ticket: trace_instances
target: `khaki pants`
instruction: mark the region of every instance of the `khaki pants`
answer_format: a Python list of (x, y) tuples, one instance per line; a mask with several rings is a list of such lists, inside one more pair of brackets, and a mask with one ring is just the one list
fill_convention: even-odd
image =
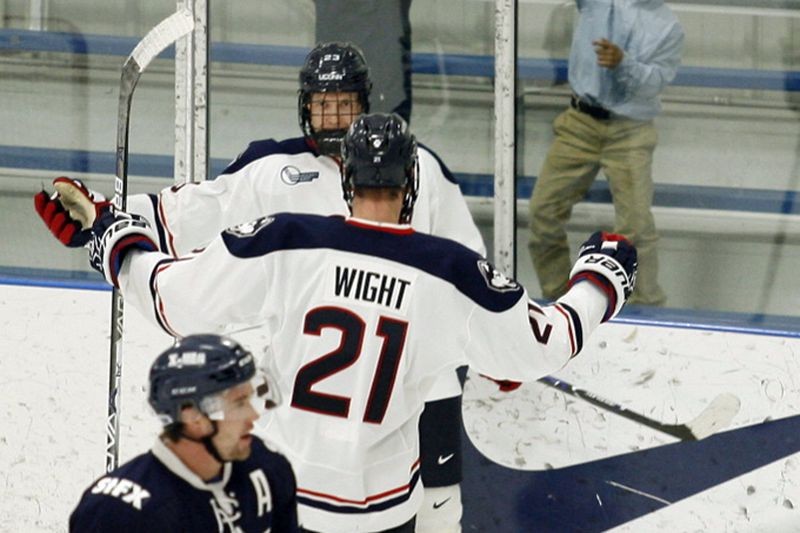
[(598, 120), (569, 107), (554, 120), (554, 141), (548, 152), (530, 201), (530, 234), (529, 249), (544, 297), (553, 300), (565, 293), (572, 264), (565, 229), (574, 205), (582, 201), (601, 168), (608, 180), (615, 208), (614, 232), (624, 235), (637, 246), (639, 267), (636, 288), (629, 303), (662, 305), (666, 298), (657, 281), (658, 265), (656, 245), (658, 236), (651, 210), (653, 194), (652, 169), (652, 156), (657, 140), (657, 133), (651, 121), (643, 122), (620, 118)]

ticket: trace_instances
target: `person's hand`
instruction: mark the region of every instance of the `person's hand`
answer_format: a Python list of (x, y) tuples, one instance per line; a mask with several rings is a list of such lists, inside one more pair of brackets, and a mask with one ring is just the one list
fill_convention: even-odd
[(621, 235), (598, 231), (591, 235), (587, 241), (581, 246), (578, 258), (570, 274), (569, 288), (581, 281), (588, 281), (604, 292), (608, 299), (608, 308), (602, 320), (604, 322), (617, 315), (631, 294), (635, 287), (638, 264), (636, 247)]
[(613, 69), (619, 65), (624, 56), (623, 50), (613, 43), (604, 38), (592, 42), (597, 58), (597, 64), (602, 67)]

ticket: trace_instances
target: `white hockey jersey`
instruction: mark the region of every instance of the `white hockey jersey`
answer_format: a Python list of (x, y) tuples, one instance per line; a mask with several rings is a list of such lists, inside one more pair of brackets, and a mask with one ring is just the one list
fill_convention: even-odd
[(280, 214), (225, 230), (203, 252), (179, 259), (157, 252), (130, 252), (118, 277), (125, 300), (173, 335), (218, 331), (229, 325), (262, 325), (272, 333), (273, 371), (286, 404), (275, 411), (265, 434), (289, 459), (296, 472), (303, 527), (326, 532), (376, 531), (396, 526), (413, 518), (421, 503), (417, 420), (436, 377), (467, 363), (478, 372), (502, 379), (529, 381), (560, 369), (582, 347), (583, 339), (599, 325), (608, 304), (604, 295), (589, 283), (579, 283), (554, 305), (541, 308), (530, 301), (522, 287), (497, 271), (483, 257), (453, 241), (418, 233), (408, 226), (379, 224), (351, 218)]
[[(252, 142), (215, 180), (167, 188), (157, 195), (134, 195), (129, 199), (127, 211), (147, 217), (159, 238), (159, 246), (162, 251), (178, 257), (205, 246), (224, 229), (275, 213), (287, 212), (346, 216), (349, 212), (343, 196), (339, 166), (333, 158), (319, 154), (310, 147), (303, 136), (280, 141), (270, 139)], [(418, 231), (452, 239), (483, 255), (486, 251), (481, 235), (474, 222), (454, 177), (436, 154), (423, 146), (419, 146), (419, 192), (411, 225)], [(461, 393), (461, 386), (455, 373), (443, 375), (432, 392), (429, 400), (453, 397)]]
[[(129, 198), (127, 211), (146, 217), (159, 235), (161, 251), (180, 256), (206, 245), (224, 229), (263, 216), (284, 212), (347, 216), (348, 209), (343, 197), (339, 167), (333, 158), (317, 154), (302, 137), (277, 142), (271, 139), (254, 142), (214, 180), (168, 188), (157, 195), (135, 195)], [(419, 195), (415, 205), (412, 226), (418, 231), (452, 239), (485, 256), (484, 243), (455, 180), (443, 162), (427, 148), (420, 146), (418, 150), (419, 164)]]

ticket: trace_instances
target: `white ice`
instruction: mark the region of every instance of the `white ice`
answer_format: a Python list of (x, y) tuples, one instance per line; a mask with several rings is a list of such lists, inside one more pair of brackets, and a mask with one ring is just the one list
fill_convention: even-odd
[[(17, 532), (66, 531), (67, 517), (84, 489), (103, 472), (109, 348), (110, 292), (0, 285), (0, 531)], [(692, 419), (719, 394), (732, 393), (741, 399), (741, 408), (729, 426), (735, 428), (797, 414), (800, 410), (798, 339), (668, 328), (607, 324), (588, 341), (585, 351), (557, 377), (664, 423), (681, 423)], [(512, 394), (496, 393), (494, 386), (482, 379), (471, 379), (465, 393), (465, 425), (477, 447), (496, 462), (518, 469), (532, 470), (570, 465), (673, 442), (674, 438), (646, 428), (537, 383), (527, 384)], [(675, 531), (800, 531), (800, 458), (793, 455), (617, 528), (622, 532)], [(125, 314), (125, 325), (120, 458), (123, 462), (149, 447), (159, 427), (145, 403), (144, 387), (151, 358), (169, 345), (172, 339), (131, 310)]]

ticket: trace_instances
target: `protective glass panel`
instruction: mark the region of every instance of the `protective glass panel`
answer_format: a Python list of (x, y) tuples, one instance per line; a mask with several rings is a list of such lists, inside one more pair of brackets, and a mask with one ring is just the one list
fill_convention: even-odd
[[(800, 61), (797, 2), (722, 1), (667, 3), (682, 27), (685, 38), (676, 75), (662, 90), (658, 77), (672, 54), (669, 42), (654, 40), (652, 46), (662, 47), (659, 54), (642, 42), (644, 25), (667, 26), (630, 11), (641, 23), (638, 30), (624, 29), (631, 21), (621, 17), (606, 27), (601, 23), (603, 2), (561, 3), (533, 1), (519, 3), (519, 124), (520, 168), (517, 267), (519, 275), (534, 295), (542, 295), (541, 276), (556, 284), (569, 260), (558, 261), (557, 243), (567, 243), (572, 261), (581, 242), (597, 228), (631, 233), (640, 245), (639, 304), (663, 303), (667, 308), (743, 313), (727, 319), (752, 322), (754, 315), (797, 315), (793, 270), (798, 256), (796, 234), (799, 210), (795, 197), (800, 176), (797, 119)], [(570, 96), (576, 92), (588, 100), (597, 90), (622, 94), (619, 110), (631, 112), (623, 103), (648, 90), (660, 96), (661, 106), (652, 123), (657, 137), (650, 170), (646, 153), (617, 141), (615, 153), (603, 141), (581, 141), (575, 124), (589, 123), (601, 137), (610, 122), (571, 108)], [(612, 34), (634, 62), (618, 66), (630, 76), (616, 78), (617, 85), (591, 89), (590, 80), (576, 68), (568, 80), (570, 53), (576, 47)], [(532, 230), (528, 205), (531, 185), (544, 174), (549, 178), (542, 190), (542, 205), (537, 227)], [(652, 210), (656, 232), (647, 222), (649, 187), (637, 188), (649, 175), (652, 179)], [(541, 261), (535, 271), (527, 247), (532, 234), (540, 235), (532, 249)], [(578, 3), (596, 20), (579, 29)], [(624, 176), (617, 167), (641, 169), (642, 179)], [(636, 312), (660, 314), (659, 308), (641, 307)], [(614, 68), (605, 68), (606, 79), (615, 80)], [(555, 212), (561, 212), (567, 223), (557, 222)], [(640, 111), (631, 111), (636, 118), (649, 118)], [(566, 242), (558, 231), (566, 228)]]

